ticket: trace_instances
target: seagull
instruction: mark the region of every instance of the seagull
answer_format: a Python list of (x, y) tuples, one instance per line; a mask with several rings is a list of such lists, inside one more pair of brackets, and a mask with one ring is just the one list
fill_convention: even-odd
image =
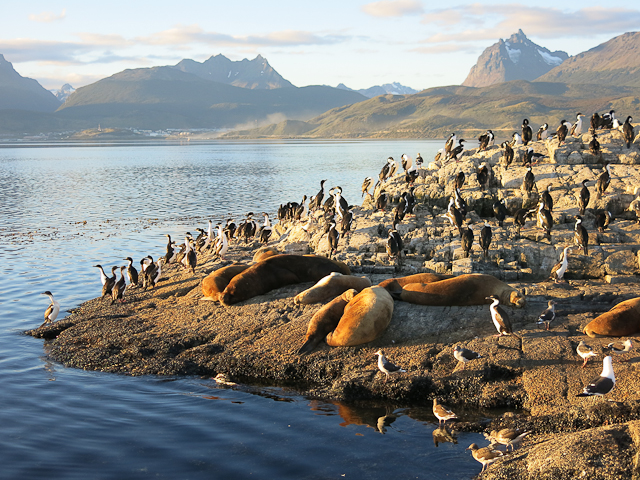
[(444, 423), (448, 420), (457, 419), (457, 415), (448, 409), (444, 406), (438, 403), (438, 401), (435, 397), (433, 400), (433, 413), (439, 421), (439, 425)]
[(504, 455), (502, 451), (492, 449), (489, 445), (489, 447), (479, 448), (477, 444), (473, 443), (465, 450), (471, 450), (473, 458), (477, 461), (483, 465), (482, 471), (483, 473), (487, 466), (494, 462)]
[(379, 350), (374, 354), (378, 356), (378, 367), (381, 372), (385, 373), (386, 377), (385, 380), (385, 384), (388, 379), (390, 373), (405, 373), (407, 371), (395, 365), (387, 360), (382, 351), (383, 350)]
[(56, 319), (60, 310), (60, 306), (58, 302), (54, 299), (53, 295), (50, 291), (46, 291), (40, 294), (43, 295), (47, 295), (49, 298), (51, 303), (46, 310), (44, 314), (44, 322), (39, 328), (43, 326), (48, 323), (53, 323)]
[(490, 307), (491, 316), (494, 324), (498, 332), (499, 332), (497, 336), (509, 335), (513, 333), (512, 328), (511, 322), (506, 312), (499, 305), (499, 298), (493, 295), (485, 298), (493, 301)]
[(544, 323), (546, 326), (546, 330), (549, 330), (549, 326), (551, 322), (555, 319), (555, 306), (557, 303), (553, 300), (548, 300), (548, 308), (541, 313), (537, 323), (540, 324)]
[(603, 369), (600, 376), (591, 381), (588, 385), (584, 387), (583, 392), (577, 395), (578, 397), (591, 396), (599, 395), (600, 396), (607, 394), (612, 390), (615, 384), (615, 377), (612, 365), (612, 358), (610, 355), (603, 358)]
[(460, 362), (462, 362), (464, 369), (464, 364), (469, 361), (475, 359), (482, 358), (482, 356), (476, 352), (465, 348), (458, 345), (456, 345), (454, 349), (454, 357)]
[(631, 339), (628, 339), (623, 342), (622, 347), (617, 346), (613, 343), (609, 343), (604, 349), (608, 351), (611, 354), (620, 355), (625, 354), (631, 350), (633, 346)]
[(583, 341), (580, 341), (576, 349), (576, 353), (583, 359), (583, 363), (582, 368), (586, 366), (589, 358), (597, 356), (593, 349)]
[(489, 435), (485, 434), (485, 435), (492, 443), (498, 443), (506, 446), (508, 451), (510, 445), (513, 452), (513, 450), (515, 445), (519, 444), (524, 438), (532, 432), (528, 431), (522, 433), (521, 434), (519, 430), (511, 428), (505, 428), (498, 431), (492, 431)]

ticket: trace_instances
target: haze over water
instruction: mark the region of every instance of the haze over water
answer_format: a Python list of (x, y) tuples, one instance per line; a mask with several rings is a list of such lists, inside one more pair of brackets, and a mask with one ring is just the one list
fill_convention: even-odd
[(387, 141), (218, 143), (189, 145), (41, 146), (5, 146), (0, 149), (0, 233), (4, 246), (0, 251), (0, 392), (1, 458), (3, 478), (108, 478), (469, 478), (481, 469), (464, 448), (473, 442), (484, 442), (480, 435), (460, 433), (457, 444), (433, 444), (430, 402), (420, 406), (371, 405), (355, 407), (308, 399), (281, 388), (242, 386), (235, 390), (221, 389), (209, 378), (130, 377), (66, 368), (46, 358), (46, 343), (20, 333), (41, 324), (48, 299), (39, 293), (50, 289), (62, 306), (59, 318), (84, 301), (99, 295), (101, 287), (95, 263), (123, 266), (126, 255), (137, 261), (148, 253), (156, 257), (163, 253), (167, 232), (179, 240), (187, 231), (233, 217), (237, 223), (247, 211), (275, 213), (279, 204), (318, 193), (320, 179), (327, 179), (326, 187), (341, 185), (350, 204), (361, 204), (360, 187), (365, 175), (376, 178), (387, 157), (420, 152), (426, 161), (431, 160), (443, 141)]

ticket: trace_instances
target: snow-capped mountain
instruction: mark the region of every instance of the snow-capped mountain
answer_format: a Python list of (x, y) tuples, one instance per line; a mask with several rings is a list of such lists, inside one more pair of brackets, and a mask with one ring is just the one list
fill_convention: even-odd
[(69, 83), (63, 85), (60, 89), (53, 89), (49, 91), (63, 104), (67, 99), (75, 90)]
[(538, 45), (528, 39), (521, 29), (506, 40), (501, 40), (484, 50), (477, 62), (471, 69), (466, 79), (462, 85), (473, 87), (481, 87), (513, 80), (523, 80), (532, 81), (561, 64), (569, 57), (565, 51), (556, 51), (552, 52), (546, 48)]
[(396, 82), (381, 85), (369, 87), (368, 89), (353, 90), (341, 83), (335, 88), (352, 91), (355, 91), (369, 98), (372, 98), (376, 96), (388, 94), (401, 95), (413, 94), (419, 91)]

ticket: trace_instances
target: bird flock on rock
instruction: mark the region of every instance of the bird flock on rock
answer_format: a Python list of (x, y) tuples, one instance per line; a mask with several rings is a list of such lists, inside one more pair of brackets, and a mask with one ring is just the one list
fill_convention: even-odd
[[(197, 228), (198, 234), (195, 239), (188, 231), (181, 246), (175, 243), (168, 234), (165, 254), (156, 259), (149, 255), (140, 260), (138, 271), (131, 257), (125, 257), (126, 265), (110, 267), (110, 276), (99, 263), (93, 266), (99, 269), (102, 286), (102, 298), (110, 298), (111, 304), (125, 302), (126, 292), (131, 288), (153, 289), (161, 279), (163, 268), (171, 264), (181, 264), (185, 270), (195, 274), (199, 255), (209, 254), (224, 260), (233, 241), (248, 243), (255, 241), (265, 245), (269, 243), (273, 228), (269, 214), (264, 212), (260, 226), (250, 211), (238, 225), (230, 218), (225, 225), (208, 222), (208, 229)], [(386, 184), (397, 175), (403, 175), (405, 187), (392, 210), (392, 220), (386, 231), (386, 250), (390, 259), (400, 262), (405, 249), (400, 227), (407, 217), (414, 215), (417, 204), (415, 193), (416, 181), (427, 176), (420, 153), (414, 159), (403, 153), (398, 161), (388, 157), (379, 173), (377, 183), (371, 175), (362, 182), (361, 197), (371, 201), (375, 211), (384, 212), (393, 204)], [(316, 221), (328, 239), (330, 258), (338, 253), (340, 239), (350, 235), (354, 220), (354, 207), (344, 198), (342, 186), (335, 186), (325, 191), (326, 180), (320, 180), (320, 190), (314, 195), (280, 205), (277, 211), (277, 221), (299, 223), (305, 231)], [(513, 132), (511, 139), (500, 144), (503, 164), (507, 170), (515, 160), (515, 147), (523, 145), (522, 164), (526, 169), (521, 188), (527, 195), (537, 190), (534, 169), (545, 156), (534, 149), (534, 143), (555, 138), (560, 146), (570, 136), (579, 136), (588, 131), (584, 114), (578, 112), (574, 125), (563, 119), (553, 135), (547, 122), (541, 125), (535, 135), (528, 119), (523, 120), (520, 132)], [(538, 227), (551, 242), (553, 223), (552, 185), (548, 185), (539, 195), (540, 200), (535, 208), (520, 208), (510, 213), (504, 199), (493, 198), (493, 212), (498, 228), (504, 228), (505, 221), (510, 214), (518, 237), (528, 218), (535, 218)], [(473, 226), (465, 221), (469, 208), (462, 192), (467, 178), (461, 169), (454, 177), (447, 211), (443, 216), (457, 232), (464, 256), (469, 258), (475, 239)], [(588, 179), (584, 179), (577, 200), (579, 215), (575, 216), (574, 245), (564, 246), (558, 263), (551, 268), (550, 277), (556, 282), (563, 282), (569, 265), (569, 252), (581, 248), (583, 255), (589, 255), (589, 235), (582, 221), (591, 197)], [(498, 444), (513, 449), (531, 432), (504, 429), (487, 435), (492, 445), (481, 448), (475, 443), (469, 446), (473, 456), (485, 468), (506, 453), (494, 447)], [(612, 111), (601, 115), (594, 113), (591, 117), (588, 132), (592, 135), (588, 150), (595, 155), (602, 155), (597, 133), (604, 129), (620, 129), (627, 149), (631, 147), (635, 134), (631, 115), (621, 125)], [(603, 396), (614, 388), (613, 356), (624, 356), (633, 346), (629, 339), (621, 346), (607, 345), (601, 375), (588, 384), (578, 396)], [(452, 132), (434, 158), (442, 164), (457, 164), (465, 154), (465, 141)], [(488, 315), (496, 328), (498, 337), (515, 335), (509, 316), (496, 296), (491, 296)], [(493, 235), (491, 226), (486, 218), (478, 234), (484, 260), (489, 260)], [(483, 194), (493, 184), (493, 172), (490, 165), (483, 161), (474, 173)], [(612, 178), (611, 165), (607, 161), (595, 183), (595, 195), (597, 199), (605, 195)], [(387, 381), (391, 375), (406, 373), (404, 369), (392, 363), (378, 349), (378, 367)], [(457, 419), (457, 415), (433, 398), (433, 414), (446, 432), (446, 422)], [(459, 344), (453, 350), (453, 356), (463, 367), (483, 356)], [(548, 307), (539, 316), (538, 323), (549, 330), (556, 317), (556, 300), (548, 300)], [(45, 312), (43, 326), (53, 323), (58, 317), (60, 306), (50, 291), (45, 291), (51, 302)], [(609, 211), (595, 211), (595, 227), (602, 233), (614, 219)], [(582, 340), (575, 350), (585, 368), (590, 358), (598, 355)], [(478, 137), (478, 152), (495, 146), (495, 136), (491, 129)], [(640, 194), (637, 200), (637, 211), (640, 215)]]

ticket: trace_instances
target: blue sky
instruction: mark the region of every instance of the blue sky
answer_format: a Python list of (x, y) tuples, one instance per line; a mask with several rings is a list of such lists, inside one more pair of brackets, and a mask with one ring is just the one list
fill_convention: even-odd
[(284, 77), (297, 86), (320, 84), (335, 86), (340, 82), (355, 89), (396, 81), (419, 90), (430, 87), (462, 83), (484, 48), (522, 29), (531, 40), (551, 50), (563, 50), (573, 56), (624, 32), (637, 30), (640, 23), (640, 4), (636, 1), (619, 0), (612, 7), (600, 7), (603, 2), (588, 0), (573, 2), (538, 0), (525, 5), (511, 1), (474, 2), (441, 2), (413, 0), (350, 1), (324, 0), (320, 2), (290, 1), (219, 1), (215, 0), (149, 1), (31, 1), (13, 2), (11, 8), (3, 9), (0, 33), (0, 51), (21, 75), (37, 79), (45, 88), (58, 88), (67, 82), (77, 88), (126, 69), (177, 64), (183, 57), (201, 61), (220, 53), (233, 60), (251, 59), (260, 53)]

